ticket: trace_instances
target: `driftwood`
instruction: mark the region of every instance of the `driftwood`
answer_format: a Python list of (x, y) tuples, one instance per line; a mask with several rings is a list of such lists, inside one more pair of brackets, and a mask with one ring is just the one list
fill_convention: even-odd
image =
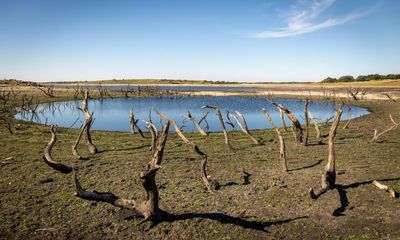
[(321, 136), (319, 126), (315, 119), (310, 111), (308, 111), (308, 113), (309, 117), (313, 124), (316, 132), (316, 139), (320, 139)]
[(197, 122), (190, 112), (189, 110), (187, 116), (183, 116), (192, 122), (197, 129), (201, 135), (206, 136), (208, 135), (201, 127), (199, 122)]
[(50, 130), (52, 137), (51, 135), (51, 139), (44, 150), (44, 154), (43, 158), (46, 164), (53, 168), (54, 169), (62, 173), (67, 174), (69, 173), (74, 169), (71, 167), (58, 162), (54, 161), (51, 155), (51, 151), (53, 147), (57, 141), (56, 129), (54, 125), (51, 125)]
[(303, 130), (300, 123), (297, 119), (284, 105), (275, 103), (275, 102), (269, 99), (267, 99), (268, 102), (275, 106), (279, 109), (283, 111), (292, 123), (292, 128), (295, 141), (297, 144), (301, 144), (303, 141)]
[(88, 159), (87, 157), (83, 157), (79, 155), (77, 148), (80, 141), (82, 137), (83, 133), (87, 127), (92, 121), (93, 112), (92, 114), (91, 112), (90, 116), (89, 121), (84, 121), (86, 122), (82, 125), (81, 130), (74, 144), (73, 146), (72, 144), (72, 152), (74, 157), (79, 160), (84, 160)]
[(232, 148), (229, 141), (228, 133), (225, 126), (224, 121), (221, 114), (220, 110), (217, 107), (209, 105), (205, 105), (201, 107), (204, 108), (208, 108), (214, 110), (214, 111), (217, 115), (222, 126), (225, 139), (225, 144), (230, 148)]
[(215, 181), (210, 181), (210, 176), (207, 175), (207, 164), (208, 158), (207, 154), (200, 150), (200, 148), (193, 142), (188, 139), (179, 128), (175, 121), (166, 116), (166, 115), (155, 110), (158, 115), (168, 121), (171, 122), (174, 127), (176, 132), (181, 139), (188, 145), (198, 154), (200, 155), (202, 159), (201, 168), (201, 173), (203, 182), (209, 192), (212, 192), (218, 188), (218, 183)]
[(308, 142), (309, 127), (309, 123), (308, 108), (308, 100), (307, 98), (304, 102), (304, 116), (305, 124), (303, 140), (303, 145), (306, 146), (307, 146)]
[(93, 154), (98, 153), (98, 149), (97, 148), (94, 144), (91, 138), (90, 129), (93, 122), (93, 118), (91, 117), (93, 113), (91, 113), (89, 112), (87, 106), (88, 104), (89, 92), (85, 90), (84, 95), (82, 102), (82, 108), (79, 109), (83, 112), (85, 119), (85, 126), (84, 131), (85, 143), (88, 148), (89, 152)]
[(379, 133), (377, 129), (374, 130), (374, 135), (371, 141), (374, 142), (376, 141), (386, 133), (395, 129), (398, 127), (400, 123), (395, 122), (391, 114), (389, 114), (390, 119), (393, 124), (393, 125)]
[(237, 124), (238, 124), (240, 128), (255, 144), (260, 145), (261, 145), (261, 141), (260, 143), (252, 134), (248, 128), (247, 122), (246, 122), (245, 118), (241, 112), (237, 111), (235, 111), (237, 115), (238, 115), (241, 120), (243, 124), (243, 126), (237, 117), (235, 115), (231, 114), (231, 115), (235, 120)]
[(140, 175), (140, 179), (143, 187), (147, 193), (147, 197), (145, 201), (139, 203), (135, 200), (123, 199), (110, 192), (102, 192), (92, 191), (94, 192), (87, 191), (81, 187), (78, 177), (78, 175), (75, 171), (75, 179), (76, 191), (75, 196), (87, 200), (101, 202), (105, 202), (121, 208), (132, 210), (136, 212), (139, 216), (143, 216), (145, 218), (140, 222), (142, 223), (146, 221), (158, 221), (162, 216), (163, 211), (159, 207), (159, 195), (158, 188), (155, 177), (157, 172), (161, 167), (163, 153), (167, 138), (170, 122), (168, 121), (164, 126), (155, 151), (152, 158), (147, 165), (145, 170)]
[(389, 193), (390, 197), (393, 198), (397, 198), (399, 195), (394, 189), (377, 181), (378, 180), (375, 180), (371, 183), (381, 190), (383, 190)]
[(142, 138), (146, 138), (145, 137), (142, 131), (139, 127), (137, 123), (138, 123), (139, 119), (135, 120), (134, 113), (132, 109), (130, 112), (130, 125), (131, 133), (135, 134), (137, 130), (139, 134), (140, 134)]
[(277, 134), (280, 144), (280, 158), (283, 169), (286, 173), (288, 170), (287, 164), (286, 151), (285, 142), (283, 137), (280, 131), (277, 127), (273, 122), (270, 116), (266, 110), (266, 109), (263, 108), (262, 110), (265, 116), (275, 130)]
[(336, 131), (339, 124), (342, 112), (342, 104), (339, 104), (336, 113), (335, 118), (332, 124), (329, 132), (328, 141), (328, 162), (325, 168), (325, 172), (322, 176), (321, 184), (321, 188), (317, 190), (310, 188), (309, 192), (310, 196), (312, 199), (316, 199), (321, 195), (329, 190), (334, 189), (336, 185), (335, 186), (336, 176), (335, 165), (336, 161), (334, 145), (334, 139), (336, 135)]

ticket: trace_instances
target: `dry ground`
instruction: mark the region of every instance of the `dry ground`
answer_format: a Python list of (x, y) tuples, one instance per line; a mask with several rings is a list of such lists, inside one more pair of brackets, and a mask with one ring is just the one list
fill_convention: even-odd
[[(130, 213), (103, 203), (95, 203), (79, 199), (74, 196), (73, 175), (63, 175), (52, 170), (42, 161), (42, 152), (50, 138), (49, 127), (20, 121), (13, 136), (1, 127), (0, 139), (0, 238), (37, 239), (97, 239), (101, 238), (164, 239), (400, 239), (400, 199), (390, 199), (388, 194), (377, 189), (371, 184), (371, 180), (378, 179), (400, 191), (400, 129), (390, 132), (378, 143), (370, 143), (374, 128), (382, 129), (390, 125), (389, 112), (400, 122), (400, 103), (387, 101), (359, 101), (354, 104), (370, 108), (371, 114), (352, 121), (349, 128), (344, 130), (340, 127), (335, 141), (337, 153), (337, 183), (341, 186), (339, 190), (330, 191), (317, 200), (311, 200), (308, 194), (308, 188), (319, 186), (321, 175), (327, 159), (327, 145), (317, 143), (313, 129), (310, 138), (311, 145), (306, 147), (294, 145), (291, 133), (286, 134), (290, 173), (282, 173), (280, 165), (275, 132), (271, 130), (255, 130), (255, 135), (264, 140), (265, 145), (256, 146), (241, 132), (230, 133), (235, 151), (231, 151), (224, 145), (222, 133), (214, 133), (206, 137), (195, 134), (187, 135), (209, 155), (209, 172), (213, 179), (217, 179), (222, 187), (214, 194), (207, 193), (200, 179), (200, 158), (174, 134), (170, 134), (166, 147), (162, 167), (157, 176), (162, 208), (175, 216), (171, 221), (161, 223), (151, 228), (149, 224), (137, 225), (140, 219), (132, 218)], [(85, 161), (73, 161), (70, 147), (78, 134), (77, 130), (58, 128), (59, 140), (55, 147), (53, 157), (61, 162), (79, 166), (82, 185), (90, 190), (109, 191), (126, 198), (145, 198), (144, 193), (139, 183), (139, 174), (151, 157), (149, 149), (150, 139), (127, 133), (95, 131), (92, 138), (102, 152)], [(324, 126), (321, 134), (327, 134), (329, 126)], [(266, 121), (260, 114), (260, 121)]]

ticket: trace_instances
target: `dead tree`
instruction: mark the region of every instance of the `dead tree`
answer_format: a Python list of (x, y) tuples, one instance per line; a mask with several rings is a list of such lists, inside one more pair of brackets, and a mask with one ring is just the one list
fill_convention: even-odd
[(319, 140), (321, 136), (319, 126), (315, 119), (311, 113), (312, 112), (308, 111), (308, 116), (309, 114), (310, 119), (313, 123), (314, 127), (316, 131), (316, 139), (318, 139)]
[(303, 140), (303, 145), (306, 146), (307, 146), (308, 142), (309, 124), (308, 107), (308, 100), (307, 98), (304, 102), (304, 114), (305, 124)]
[(247, 122), (246, 122), (245, 118), (241, 112), (237, 111), (235, 111), (236, 113), (240, 118), (243, 124), (243, 125), (241, 124), (239, 120), (235, 115), (231, 115), (235, 120), (236, 121), (240, 128), (253, 142), (258, 145), (262, 145), (261, 144), (252, 134), (248, 128)]
[(73, 171), (73, 167), (68, 166), (58, 162), (54, 161), (51, 154), (51, 151), (53, 147), (57, 141), (56, 129), (54, 125), (51, 125), (50, 129), (51, 135), (51, 139), (44, 150), (44, 154), (43, 158), (46, 164), (53, 168), (54, 169), (62, 173), (67, 174)]
[(201, 135), (206, 136), (208, 135), (201, 127), (199, 122), (197, 122), (190, 112), (189, 110), (187, 116), (183, 116), (187, 119), (191, 121), (192, 121), (192, 122), (197, 129)]
[(138, 125), (139, 118), (135, 120), (134, 113), (132, 109), (130, 112), (130, 125), (131, 133), (135, 134), (137, 129), (139, 134), (140, 134), (142, 138), (146, 138), (145, 137), (142, 131)]
[(147, 197), (145, 201), (139, 203), (135, 200), (125, 199), (121, 198), (110, 192), (102, 192), (92, 191), (94, 192), (87, 191), (81, 187), (78, 177), (78, 175), (75, 171), (75, 179), (76, 191), (75, 196), (87, 200), (108, 203), (120, 208), (132, 210), (138, 215), (144, 217), (141, 223), (148, 221), (157, 221), (161, 220), (163, 216), (163, 212), (159, 207), (159, 196), (158, 187), (156, 183), (156, 173), (161, 168), (161, 164), (165, 145), (167, 139), (170, 122), (168, 121), (164, 126), (155, 151), (152, 158), (147, 165), (145, 170), (140, 175), (140, 179), (143, 187), (147, 193)]
[(397, 128), (398, 127), (400, 123), (395, 122), (391, 114), (389, 114), (390, 119), (393, 124), (393, 125), (388, 128), (380, 133), (379, 134), (377, 129), (374, 130), (374, 135), (371, 141), (374, 142), (375, 142), (381, 137), (388, 132), (393, 130)]
[(381, 190), (383, 190), (389, 193), (390, 197), (393, 198), (397, 198), (399, 195), (394, 189), (375, 180), (371, 183)]
[(349, 118), (345, 125), (344, 125), (342, 129), (347, 129), (352, 119), (351, 111), (351, 107), (349, 106), (348, 105), (349, 117)]
[(283, 113), (282, 109), (278, 108), (280, 115), (281, 123), (283, 128), (285, 132), (287, 131), (287, 127), (284, 119), (284, 111)]
[(52, 98), (56, 97), (54, 95), (54, 85), (50, 85), (46, 86), (39, 86), (38, 89), (45, 94), (45, 95), (50, 97)]
[(267, 109), (262, 109), (263, 112), (265, 116), (275, 130), (277, 134), (280, 144), (280, 158), (283, 169), (286, 173), (288, 171), (286, 153), (285, 142), (283, 137), (280, 131), (277, 127), (273, 122), (270, 116), (266, 110)]
[(229, 111), (226, 112), (226, 117), (227, 121), (225, 121), (225, 123), (232, 127), (233, 130), (235, 130), (236, 125), (237, 124), (233, 122), (230, 117), (232, 114), (231, 115)]
[(292, 123), (292, 128), (295, 141), (297, 144), (301, 144), (303, 141), (303, 130), (300, 123), (297, 119), (284, 105), (275, 103), (275, 102), (269, 99), (267, 99), (268, 102), (275, 106), (279, 109), (283, 111)]
[(385, 96), (390, 100), (394, 102), (396, 102), (396, 101), (393, 96), (392, 94), (386, 93), (382, 93), (383, 96)]
[(146, 126), (150, 133), (152, 138), (151, 146), (150, 147), (150, 151), (154, 152), (152, 153), (154, 154), (155, 149), (156, 151), (156, 144), (158, 136), (157, 130), (156, 126), (152, 123), (150, 122), (144, 121), (146, 124)]
[(217, 115), (221, 124), (223, 131), (225, 139), (225, 143), (229, 148), (233, 148), (232, 147), (230, 144), (227, 130), (226, 129), (223, 118), (220, 111), (217, 107), (209, 105), (206, 105), (202, 106), (203, 109), (206, 108), (212, 109)]
[(328, 141), (328, 162), (325, 168), (325, 172), (322, 176), (321, 184), (321, 188), (317, 190), (310, 188), (309, 192), (311, 199), (317, 199), (321, 195), (329, 190), (336, 188), (335, 180), (336, 182), (336, 176), (335, 165), (336, 161), (334, 143), (334, 139), (336, 135), (336, 131), (339, 124), (342, 112), (342, 104), (339, 104), (336, 113), (335, 118), (332, 124), (329, 132)]
[(206, 125), (205, 126), (204, 130), (207, 134), (209, 130), (209, 125), (207, 119), (206, 119), (209, 113), (210, 112), (206, 112), (201, 118), (200, 117), (199, 124), (203, 123), (201, 122), (204, 121)]
[(83, 124), (87, 126), (84, 129), (84, 131), (85, 143), (88, 148), (89, 152), (93, 154), (98, 153), (98, 149), (97, 148), (93, 143), (91, 138), (90, 129), (93, 122), (93, 117), (92, 119), (91, 115), (94, 114), (89, 112), (87, 107), (88, 103), (89, 93), (88, 91), (85, 91), (84, 96), (82, 102), (82, 108), (78, 108), (83, 112), (85, 119), (85, 123)]
[(347, 91), (348, 95), (352, 98), (354, 99), (352, 100), (357, 100), (355, 101), (359, 100), (359, 99), (358, 95), (360, 94), (361, 95), (365, 95), (366, 93), (366, 91), (362, 89), (357, 88), (357, 89), (348, 88)]
[(194, 150), (197, 154), (201, 156), (202, 160), (201, 167), (201, 173), (203, 182), (209, 192), (213, 192), (213, 190), (216, 190), (219, 186), (218, 182), (214, 181), (210, 181), (210, 177), (207, 173), (207, 164), (208, 158), (207, 154), (200, 150), (200, 148), (193, 142), (188, 139), (182, 132), (174, 120), (166, 116), (166, 115), (155, 110), (157, 114), (166, 120), (166, 121), (171, 122), (174, 127), (176, 132), (181, 139)]
[(83, 157), (79, 155), (78, 150), (78, 145), (86, 128), (87, 128), (90, 123), (91, 125), (93, 113), (92, 114), (91, 112), (89, 121), (84, 121), (86, 122), (82, 125), (81, 130), (74, 144), (73, 146), (72, 144), (72, 152), (74, 157), (79, 160), (85, 160), (89, 159), (87, 157)]

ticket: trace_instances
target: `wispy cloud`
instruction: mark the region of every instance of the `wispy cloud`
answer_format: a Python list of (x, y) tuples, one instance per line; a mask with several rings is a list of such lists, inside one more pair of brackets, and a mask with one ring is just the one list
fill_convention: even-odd
[(365, 12), (361, 13), (350, 13), (344, 16), (335, 18), (329, 18), (321, 20), (322, 13), (332, 6), (336, 0), (313, 0), (305, 2), (304, 0), (298, 1), (296, 5), (291, 6), (285, 17), (286, 26), (272, 31), (265, 31), (256, 33), (251, 35), (251, 37), (256, 38), (278, 38), (294, 36), (312, 32), (320, 30), (347, 23), (355, 19), (360, 18), (367, 15), (370, 11)]

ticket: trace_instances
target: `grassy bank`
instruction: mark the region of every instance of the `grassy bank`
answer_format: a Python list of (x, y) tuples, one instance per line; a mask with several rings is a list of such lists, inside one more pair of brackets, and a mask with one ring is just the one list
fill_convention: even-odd
[[(370, 183), (377, 178), (399, 191), (400, 185), (399, 129), (389, 133), (378, 143), (370, 143), (374, 128), (383, 129), (390, 124), (389, 113), (400, 122), (400, 102), (380, 101), (358, 101), (357, 104), (370, 109), (372, 113), (352, 121), (347, 129), (342, 129), (343, 122), (339, 127), (335, 141), (337, 158), (337, 183), (342, 186), (340, 193), (336, 190), (327, 193), (314, 202), (308, 195), (308, 188), (320, 186), (320, 177), (327, 160), (327, 144), (318, 144), (312, 128), (310, 134), (310, 147), (296, 146), (289, 131), (286, 135), (289, 172), (283, 174), (279, 160), (279, 147), (274, 130), (259, 130), (254, 132), (255, 136), (263, 139), (266, 145), (256, 146), (241, 132), (229, 133), (235, 150), (231, 151), (224, 145), (222, 133), (213, 133), (206, 137), (193, 133), (186, 135), (209, 155), (209, 174), (220, 183), (221, 187), (215, 194), (208, 193), (201, 182), (199, 157), (173, 133), (169, 135), (164, 155), (164, 161), (156, 179), (160, 190), (160, 204), (163, 209), (175, 215), (175, 221), (163, 222), (152, 228), (147, 224), (137, 225), (140, 219), (131, 219), (128, 212), (103, 203), (95, 203), (79, 199), (74, 196), (73, 175), (62, 175), (53, 171), (42, 161), (42, 152), (50, 138), (49, 128), (42, 125), (18, 121), (13, 135), (1, 128), (0, 136), (1, 140), (0, 165), (2, 175), (0, 179), (0, 236), (7, 238), (24, 238), (41, 239), (68, 238), (73, 239), (84, 238), (191, 239), (264, 239), (273, 238), (302, 239), (335, 238), (358, 239), (397, 239), (400, 235), (399, 221), (400, 204), (399, 199), (390, 199), (388, 194), (377, 189)], [(53, 157), (60, 162), (78, 166), (82, 185), (90, 190), (111, 191), (122, 197), (140, 199), (145, 197), (139, 182), (139, 174), (151, 157), (150, 138), (142, 138), (136, 134), (101, 131), (94, 131), (92, 137), (101, 152), (86, 161), (74, 161), (70, 149), (78, 134), (77, 130), (58, 128), (59, 140), (53, 151)], [(71, 92), (65, 91), (57, 100), (71, 99)], [(322, 126), (322, 136), (327, 134), (330, 126)], [(42, 96), (39, 101), (53, 101), (54, 99)], [(82, 145), (79, 150), (85, 155), (90, 155)], [(339, 215), (333, 217), (334, 210)]]

